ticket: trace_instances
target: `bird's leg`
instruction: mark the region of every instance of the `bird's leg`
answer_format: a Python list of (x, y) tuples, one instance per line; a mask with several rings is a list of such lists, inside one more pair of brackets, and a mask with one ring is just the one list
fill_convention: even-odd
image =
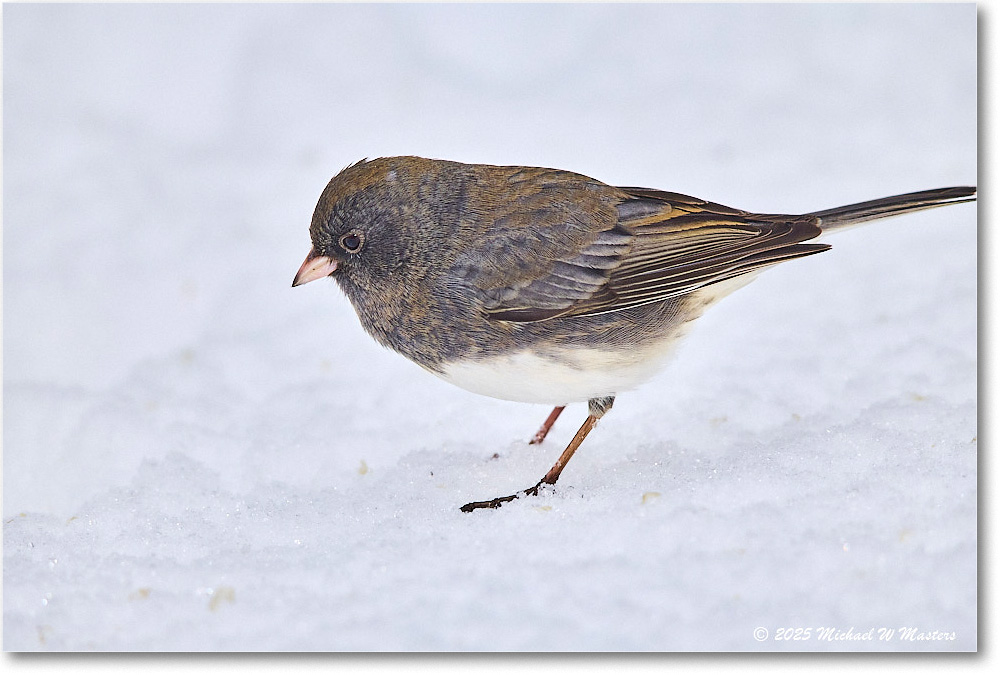
[[(553, 466), (536, 485), (508, 496), (495, 498), (491, 500), (469, 503), (461, 507), (462, 512), (470, 512), (480, 508), (498, 508), (505, 503), (518, 498), (523, 495), (536, 496), (541, 486), (555, 484), (566, 465), (586, 437), (596, 425), (598, 421), (612, 406), (614, 402), (614, 396), (591, 399), (588, 403), (589, 415), (574, 437)], [(550, 417), (557, 416), (555, 412)]]
[(553, 410), (545, 421), (529, 442), (529, 444), (538, 444), (542, 443), (553, 425), (563, 411), (566, 406), (557, 406)]

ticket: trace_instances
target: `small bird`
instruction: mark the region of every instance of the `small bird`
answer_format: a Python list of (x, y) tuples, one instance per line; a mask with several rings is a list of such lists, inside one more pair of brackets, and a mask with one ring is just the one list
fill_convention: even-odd
[(496, 507), (555, 483), (573, 454), (620, 394), (645, 382), (666, 364), (679, 341), (707, 308), (773, 264), (826, 251), (829, 244), (809, 242), (825, 232), (876, 219), (975, 199), (976, 187), (952, 187), (915, 192), (799, 215), (755, 214), (673, 192), (634, 187), (615, 187), (578, 173), (548, 168), (468, 164), (409, 156), (363, 160), (345, 168), (328, 183), (317, 204), (310, 225), (311, 250), (295, 276), (292, 287), (332, 275), (352, 303), (365, 330), (381, 344), (405, 356), (433, 374), (471, 392), (511, 401), (549, 404), (556, 407), (530, 442), (540, 444), (567, 403), (587, 401), (589, 416), (550, 470), (533, 486), (510, 495), (463, 505), (462, 511)]

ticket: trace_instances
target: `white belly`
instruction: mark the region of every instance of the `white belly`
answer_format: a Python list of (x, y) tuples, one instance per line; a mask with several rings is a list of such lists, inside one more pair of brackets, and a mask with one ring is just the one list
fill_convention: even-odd
[(438, 376), (455, 385), (472, 392), (504, 400), (555, 405), (584, 401), (597, 397), (611, 396), (636, 387), (650, 379), (666, 362), (674, 350), (677, 340), (673, 338), (639, 354), (635, 352), (607, 351), (592, 348), (566, 349), (551, 357), (526, 351), (522, 351), (509, 356), (480, 360), (467, 360), (453, 363)]

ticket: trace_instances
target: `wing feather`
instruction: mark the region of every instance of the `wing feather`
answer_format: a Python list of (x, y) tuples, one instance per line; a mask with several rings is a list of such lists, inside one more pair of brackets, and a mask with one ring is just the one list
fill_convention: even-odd
[[(493, 267), (487, 275), (479, 268), (472, 279), (480, 291), (484, 310), (491, 319), (519, 322), (539, 321), (562, 316), (584, 316), (612, 312), (669, 299), (786, 260), (825, 251), (829, 245), (802, 243), (821, 234), (817, 217), (753, 214), (680, 194), (642, 188), (613, 188), (597, 182), (588, 183), (576, 174), (550, 172), (531, 176), (518, 175), (518, 180), (539, 180), (540, 188), (527, 202), (536, 206), (537, 218), (518, 229), (513, 241), (524, 245), (539, 244), (530, 266), (524, 262), (524, 256), (508, 255), (521, 262), (505, 270)], [(582, 191), (560, 203), (561, 211), (539, 197), (552, 184)], [(488, 250), (477, 252), (476, 259), (498, 260)], [(504, 246), (512, 244), (509, 230), (503, 236)], [(518, 222), (513, 214), (506, 214), (507, 223)], [(487, 248), (501, 244), (489, 240)], [(609, 209), (608, 194), (615, 196)]]

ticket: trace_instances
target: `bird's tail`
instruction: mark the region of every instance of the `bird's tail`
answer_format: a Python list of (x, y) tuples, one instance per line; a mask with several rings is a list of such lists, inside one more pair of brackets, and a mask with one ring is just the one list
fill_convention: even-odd
[(808, 214), (820, 218), (820, 226), (825, 231), (843, 228), (867, 221), (950, 204), (976, 201), (976, 187), (948, 187), (928, 190), (894, 196), (833, 208)]

